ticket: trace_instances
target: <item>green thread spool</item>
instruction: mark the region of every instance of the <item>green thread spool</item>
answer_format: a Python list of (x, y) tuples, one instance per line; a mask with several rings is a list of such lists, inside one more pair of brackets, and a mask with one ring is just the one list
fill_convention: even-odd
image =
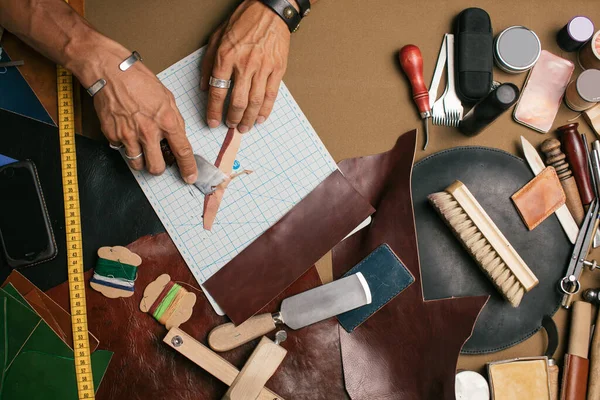
[(102, 258), (99, 258), (94, 271), (95, 273), (104, 277), (109, 277), (119, 279), (124, 279), (130, 281), (135, 281), (137, 274), (137, 267), (132, 265), (127, 264)]
[(167, 293), (162, 299), (154, 311), (153, 316), (157, 321), (161, 321), (161, 319), (167, 310), (173, 305), (174, 301), (178, 295), (179, 292), (182, 288), (179, 284), (174, 284)]

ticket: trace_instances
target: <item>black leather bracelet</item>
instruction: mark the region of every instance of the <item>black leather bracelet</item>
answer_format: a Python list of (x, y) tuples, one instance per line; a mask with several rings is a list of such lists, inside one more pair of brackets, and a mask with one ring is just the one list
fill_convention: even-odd
[(310, 0), (295, 0), (298, 5), (300, 12), (300, 16), (303, 18), (307, 16), (310, 13), (311, 9), (311, 5)]
[(293, 6), (286, 0), (261, 0), (261, 2), (270, 8), (278, 15), (282, 18), (287, 25), (289, 29), (292, 33), (296, 31), (300, 24), (302, 18)]

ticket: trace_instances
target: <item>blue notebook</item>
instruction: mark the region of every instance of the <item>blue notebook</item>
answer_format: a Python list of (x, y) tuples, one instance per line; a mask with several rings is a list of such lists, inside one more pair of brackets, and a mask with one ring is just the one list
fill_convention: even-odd
[(350, 333), (401, 292), (414, 282), (414, 278), (410, 272), (398, 257), (387, 244), (382, 244), (363, 260), (345, 274), (344, 277), (361, 272), (367, 281), (372, 297), (372, 303), (347, 312), (337, 316), (339, 322), (346, 331)]

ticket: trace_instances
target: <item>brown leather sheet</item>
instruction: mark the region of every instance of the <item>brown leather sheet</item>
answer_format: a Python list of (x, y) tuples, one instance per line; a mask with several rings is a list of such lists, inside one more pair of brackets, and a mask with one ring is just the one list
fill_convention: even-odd
[[(8, 31), (5, 31), (2, 40), (2, 46), (12, 60), (24, 60), (24, 65), (18, 67), (19, 71), (32, 89), (56, 125), (58, 110), (56, 64), (39, 53), (34, 50)], [(82, 128), (80, 86), (77, 82), (74, 86), (75, 128), (77, 133), (82, 133)], [(67, 3), (80, 15), (84, 16), (84, 6), (85, 0), (71, 0)]]
[[(131, 400), (212, 400), (222, 398), (227, 389), (225, 385), (162, 342), (167, 330), (149, 315), (138, 310), (144, 287), (162, 273), (168, 273), (173, 281), (183, 282), (198, 287), (194, 279), (167, 233), (151, 237), (143, 237), (127, 247), (142, 257), (143, 262), (139, 269), (135, 294), (129, 298), (109, 299), (94, 290), (86, 290), (90, 330), (98, 336), (102, 347), (115, 353), (97, 395), (98, 400), (126, 399)], [(297, 331), (288, 331), (288, 339), (281, 345), (289, 351), (286, 358), (266, 386), (286, 399), (326, 400), (347, 398), (343, 383), (337, 322), (334, 318)], [(180, 328), (201, 342), (206, 343), (206, 336), (211, 329), (228, 320), (215, 314), (202, 292), (196, 290), (197, 300), (191, 319)], [(259, 312), (277, 312), (283, 298), (299, 293), (317, 286), (321, 283), (315, 268), (311, 268), (282, 294)], [(240, 369), (252, 352), (258, 340), (221, 355)], [(68, 285), (65, 283), (48, 291), (49, 295), (65, 308), (68, 304)], [(87, 282), (91, 276), (90, 270), (86, 275)], [(194, 291), (189, 286), (183, 285), (188, 291)]]
[(399, 255), (415, 278), (415, 282), (350, 334), (339, 328), (346, 387), (352, 399), (454, 399), (454, 377), (460, 349), (471, 334), (477, 317), (487, 300), (485, 296), (430, 301), (424, 302), (423, 297), (411, 194), (411, 176), (416, 140), (416, 131), (411, 131), (401, 136), (392, 150), (382, 154), (345, 160), (339, 164), (340, 170), (356, 189), (376, 207), (371, 225), (336, 246), (333, 250), (334, 277), (339, 277), (381, 244), (388, 243), (395, 253)]
[(263, 307), (290, 285), (374, 211), (373, 207), (357, 192), (338, 170), (336, 170), (276, 223), (207, 281), (204, 286), (234, 323), (239, 324), (258, 312)]

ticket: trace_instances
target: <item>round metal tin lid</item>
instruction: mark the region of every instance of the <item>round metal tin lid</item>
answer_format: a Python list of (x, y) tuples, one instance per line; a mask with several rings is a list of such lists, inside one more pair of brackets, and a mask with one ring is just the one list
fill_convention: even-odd
[(572, 19), (567, 26), (567, 30), (570, 37), (576, 41), (581, 42), (586, 42), (593, 36), (594, 32), (594, 27), (593, 22), (588, 18), (583, 16), (579, 16)]
[(600, 70), (592, 69), (588, 69), (581, 73), (577, 80), (577, 91), (582, 98), (584, 100), (591, 103), (600, 102)]
[(541, 44), (537, 35), (532, 31), (525, 27), (519, 26), (515, 26), (506, 29), (499, 35), (496, 44), (496, 53), (499, 60), (508, 68), (517, 71), (525, 70), (531, 68), (539, 58), (541, 51)]

